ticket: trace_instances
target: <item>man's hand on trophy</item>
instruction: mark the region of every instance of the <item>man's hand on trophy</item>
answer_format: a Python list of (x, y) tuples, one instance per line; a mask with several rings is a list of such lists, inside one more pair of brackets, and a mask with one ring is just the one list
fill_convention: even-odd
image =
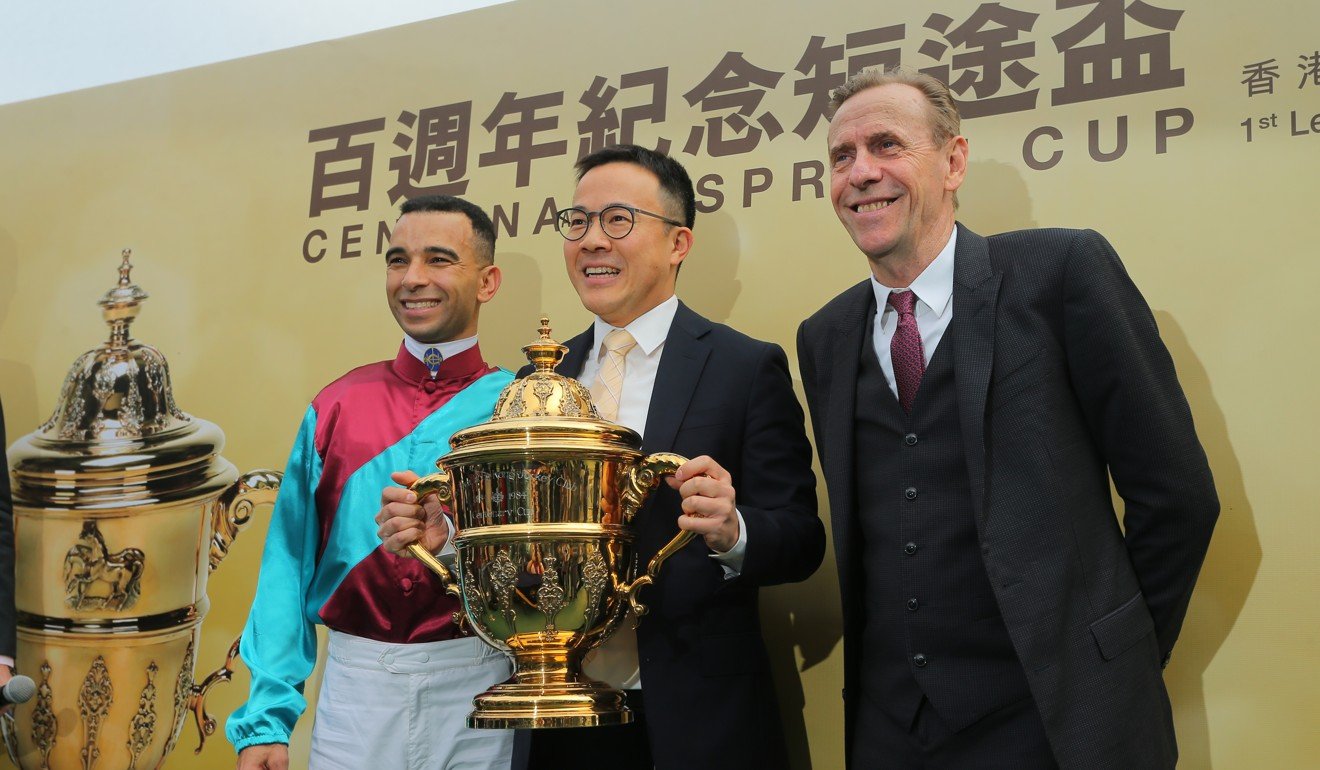
[(452, 527), (435, 494), (428, 494), (419, 501), (416, 494), (407, 487), (420, 477), (411, 471), (399, 471), (391, 474), (391, 479), (400, 486), (387, 486), (382, 490), (380, 510), (375, 519), (379, 526), (378, 534), (385, 548), (393, 554), (408, 557), (412, 556), (406, 549), (411, 543), (418, 542), (431, 553), (438, 553), (449, 539)]
[(288, 770), (289, 766), (288, 746), (284, 744), (265, 744), (250, 746), (242, 750), (238, 755), (237, 770)]
[(739, 536), (739, 522), (736, 510), (736, 494), (730, 474), (711, 457), (702, 455), (681, 465), (673, 476), (665, 478), (671, 488), (677, 489), (682, 497), (682, 513), (677, 520), (680, 529), (697, 533), (703, 537), (708, 547), (719, 553), (727, 552), (737, 544)]

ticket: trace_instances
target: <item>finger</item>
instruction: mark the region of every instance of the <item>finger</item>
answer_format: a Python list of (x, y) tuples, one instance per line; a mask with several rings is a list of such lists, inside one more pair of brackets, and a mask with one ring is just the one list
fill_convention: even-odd
[[(404, 517), (392, 517), (379, 524), (377, 535), (383, 541), (405, 532), (421, 533), (425, 528), (425, 524), (417, 519)], [(416, 539), (420, 535), (414, 534), (409, 541)]]
[(709, 455), (702, 455), (683, 464), (675, 473), (675, 477), (683, 481), (698, 476), (708, 476), (717, 480), (730, 481), (732, 476)]
[(376, 515), (374, 520), (379, 525), (392, 518), (412, 518), (420, 521), (425, 519), (427, 515), (423, 507), (415, 504), (399, 503), (389, 503), (382, 506)]
[(712, 498), (733, 499), (734, 493), (732, 486), (727, 483), (707, 476), (697, 476), (684, 482), (679, 490), (682, 497), (686, 498), (697, 496)]
[(690, 515), (684, 515), (679, 516), (677, 522), (679, 529), (701, 535), (709, 535), (719, 531), (721, 524), (718, 520), (711, 518)]
[(409, 486), (420, 478), (415, 472), (408, 470), (392, 472), (390, 476), (392, 481), (403, 486)]
[(413, 503), (417, 502), (417, 495), (406, 487), (393, 486), (389, 486), (382, 489), (381, 497), (382, 503), (396, 502)]
[(693, 516), (713, 519), (723, 521), (733, 515), (734, 507), (726, 500), (696, 496), (683, 499), (681, 506), (683, 514)]

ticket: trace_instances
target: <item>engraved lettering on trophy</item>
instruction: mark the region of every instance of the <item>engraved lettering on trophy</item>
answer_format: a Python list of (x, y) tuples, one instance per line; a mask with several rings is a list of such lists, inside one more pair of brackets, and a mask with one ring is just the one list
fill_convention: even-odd
[(588, 625), (594, 624), (599, 613), (600, 603), (610, 573), (597, 545), (593, 544), (588, 547), (589, 552), (582, 569), (583, 581), (587, 590), (587, 601), (586, 612)]
[(83, 682), (78, 698), (81, 718), (84, 728), (84, 746), (80, 752), (83, 762), (83, 770), (92, 770), (100, 754), (98, 742), (102, 721), (106, 718), (113, 700), (113, 690), (106, 664), (102, 656), (97, 656)]
[(95, 520), (85, 520), (78, 539), (66, 554), (64, 561), (64, 581), (66, 589), (66, 604), (78, 611), (99, 609), (122, 610), (132, 608), (140, 594), (140, 580), (144, 567), (145, 555), (141, 549), (127, 548), (115, 553), (110, 552)]
[(131, 760), (128, 770), (136, 770), (138, 759), (150, 744), (154, 734), (156, 721), (155, 704), (157, 692), (154, 681), (159, 669), (153, 660), (149, 665), (146, 674), (147, 681), (139, 697), (138, 709), (131, 722), (131, 732), (127, 745), (131, 755)]
[(58, 722), (52, 704), (53, 696), (50, 680), (52, 669), (48, 661), (43, 661), (40, 670), (41, 681), (38, 687), (36, 702), (32, 719), (31, 737), (41, 756), (41, 770), (49, 770), (49, 756), (53, 749), (58, 732)]
[(560, 584), (560, 580), (557, 566), (558, 560), (555, 556), (542, 556), (543, 571), (542, 581), (537, 593), (537, 607), (546, 619), (544, 634), (550, 636), (556, 633), (556, 617), (566, 604), (564, 588)]
[(195, 663), (194, 650), (194, 643), (190, 640), (186, 649), (182, 667), (177, 675), (173, 706), (173, 717), (168, 739), (160, 761), (157, 765), (155, 770), (159, 770), (175, 747), (182, 730), (184, 717), (187, 712), (188, 703), (193, 689), (193, 671)]
[(494, 594), (495, 607), (502, 612), (509, 633), (513, 633), (515, 626), (516, 614), (513, 598), (513, 594), (518, 572), (509, 555), (507, 549), (501, 549), (491, 563), (489, 567), (489, 573)]

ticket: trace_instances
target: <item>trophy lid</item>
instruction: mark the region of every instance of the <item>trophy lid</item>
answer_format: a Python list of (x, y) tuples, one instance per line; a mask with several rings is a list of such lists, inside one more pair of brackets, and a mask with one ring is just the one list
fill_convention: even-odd
[(130, 326), (149, 294), (131, 281), (131, 250), (124, 249), (117, 283), (98, 301), (109, 330), (109, 340), (80, 356), (67, 373), (53, 415), (33, 433), (15, 442), (9, 456), (14, 475), (14, 498), (30, 504), (78, 507), (116, 507), (205, 494), (235, 470), (218, 455), (223, 446), (223, 433), (213, 424), (182, 412), (173, 399), (168, 363), (159, 350), (130, 337)]
[(466, 448), (478, 453), (489, 448), (546, 448), (557, 445), (596, 449), (607, 452), (637, 452), (642, 438), (634, 431), (624, 426), (602, 419), (594, 404), (589, 390), (575, 379), (557, 373), (554, 368), (563, 360), (567, 348), (552, 338), (549, 318), (541, 317), (538, 339), (521, 349), (535, 369), (527, 375), (510, 383), (498, 398), (490, 421), (456, 432), (450, 440), (454, 451)]

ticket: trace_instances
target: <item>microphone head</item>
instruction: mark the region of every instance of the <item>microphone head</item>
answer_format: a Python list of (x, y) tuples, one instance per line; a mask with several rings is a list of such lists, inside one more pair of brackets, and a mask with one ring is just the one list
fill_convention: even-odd
[(3, 687), (3, 700), (12, 704), (24, 703), (33, 697), (37, 689), (34, 681), (27, 676), (15, 675)]

